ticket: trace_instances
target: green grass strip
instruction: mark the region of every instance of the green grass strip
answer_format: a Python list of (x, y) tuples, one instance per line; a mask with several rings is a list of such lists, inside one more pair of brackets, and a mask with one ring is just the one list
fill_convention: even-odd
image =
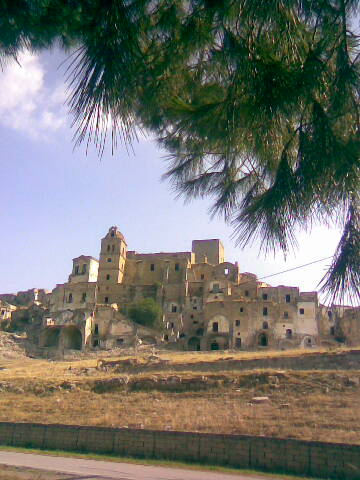
[(317, 477), (312, 477), (298, 476), (280, 473), (271, 473), (258, 470), (239, 469), (226, 467), (215, 465), (192, 462), (184, 462), (168, 460), (117, 456), (109, 454), (83, 453), (58, 450), (48, 450), (0, 445), (0, 450), (54, 456), (106, 461), (118, 463), (123, 463), (143, 465), (158, 466), (173, 468), (179, 468), (191, 470), (196, 470), (217, 472), (236, 475), (245, 474), (256, 478), (263, 477), (264, 479), (285, 480), (328, 480), (328, 479)]

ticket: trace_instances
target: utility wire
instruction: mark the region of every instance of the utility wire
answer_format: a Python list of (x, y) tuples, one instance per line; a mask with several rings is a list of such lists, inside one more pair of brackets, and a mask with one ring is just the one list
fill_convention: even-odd
[[(279, 272), (261, 277), (259, 277), (255, 280), (256, 283), (256, 281), (268, 278), (275, 276), (292, 271), (306, 267), (310, 265), (318, 263), (333, 258), (333, 256), (331, 256), (320, 259), (295, 267)], [(239, 284), (244, 285), (248, 283), (253, 283), (254, 281), (248, 281), (246, 282), (242, 282)]]
[(329, 256), (331, 257), (328, 257), (317, 260), (295, 267), (289, 269), (276, 273), (261, 277), (258, 278), (259, 280), (272, 277), (280, 274), (285, 273), (299, 269), (306, 267), (313, 264), (317, 263), (333, 258), (333, 256)]

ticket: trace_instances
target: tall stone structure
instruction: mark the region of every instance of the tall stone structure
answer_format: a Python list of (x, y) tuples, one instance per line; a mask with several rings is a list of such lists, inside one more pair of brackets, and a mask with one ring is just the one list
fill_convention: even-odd
[[(108, 348), (126, 343), (134, 332), (120, 312), (132, 303), (151, 296), (161, 307), (165, 330), (162, 341), (172, 343), (179, 348), (191, 350), (287, 348), (315, 346), (319, 341), (319, 306), (316, 292), (300, 292), (297, 287), (283, 286), (273, 287), (258, 280), (255, 274), (240, 271), (238, 263), (225, 262), (224, 247), (219, 239), (193, 240), (191, 252), (143, 253), (128, 250), (124, 235), (113, 225), (101, 241), (100, 258), (99, 262), (92, 257), (80, 256), (73, 260), (73, 269), (67, 283), (57, 285), (50, 295), (50, 313), (45, 328), (79, 325), (83, 346), (90, 348)], [(143, 332), (146, 338), (155, 339), (149, 332)]]
[[(110, 228), (107, 234), (101, 241), (100, 259), (99, 263), (98, 284), (104, 286), (116, 285), (122, 283), (124, 275), (127, 250), (127, 245), (123, 234), (115, 226)], [(100, 295), (105, 296), (105, 293)]]

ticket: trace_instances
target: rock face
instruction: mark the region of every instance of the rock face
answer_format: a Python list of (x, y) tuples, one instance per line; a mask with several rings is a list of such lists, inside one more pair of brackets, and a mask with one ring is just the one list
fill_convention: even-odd
[(21, 358), (26, 356), (27, 346), (27, 342), (25, 337), (10, 333), (0, 331), (0, 358), (5, 359), (12, 359)]

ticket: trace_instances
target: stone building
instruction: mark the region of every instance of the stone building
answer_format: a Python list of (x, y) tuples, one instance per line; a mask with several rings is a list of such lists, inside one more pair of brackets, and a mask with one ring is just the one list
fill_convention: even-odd
[(74, 259), (72, 270), (66, 283), (58, 284), (48, 297), (49, 313), (46, 318), (40, 342), (44, 346), (61, 341), (63, 345), (90, 348), (102, 347), (106, 348), (131, 343), (137, 334), (149, 341), (159, 342), (159, 335), (142, 327), (135, 332), (136, 327), (122, 313), (127, 306), (143, 298), (152, 297), (161, 307), (165, 331), (162, 335), (162, 341), (175, 344), (179, 348), (188, 350), (247, 349), (309, 347), (319, 343), (319, 306), (316, 292), (300, 292), (297, 287), (283, 286), (273, 287), (258, 280), (255, 274), (240, 271), (238, 264), (225, 261), (224, 247), (219, 239), (194, 240), (190, 252), (150, 253), (140, 253), (129, 250), (123, 234), (115, 227), (111, 227), (101, 242), (99, 261), (92, 257), (83, 255)]
[(3, 300), (0, 299), (0, 322), (5, 321), (11, 318), (12, 314), (16, 309), (16, 307)]

